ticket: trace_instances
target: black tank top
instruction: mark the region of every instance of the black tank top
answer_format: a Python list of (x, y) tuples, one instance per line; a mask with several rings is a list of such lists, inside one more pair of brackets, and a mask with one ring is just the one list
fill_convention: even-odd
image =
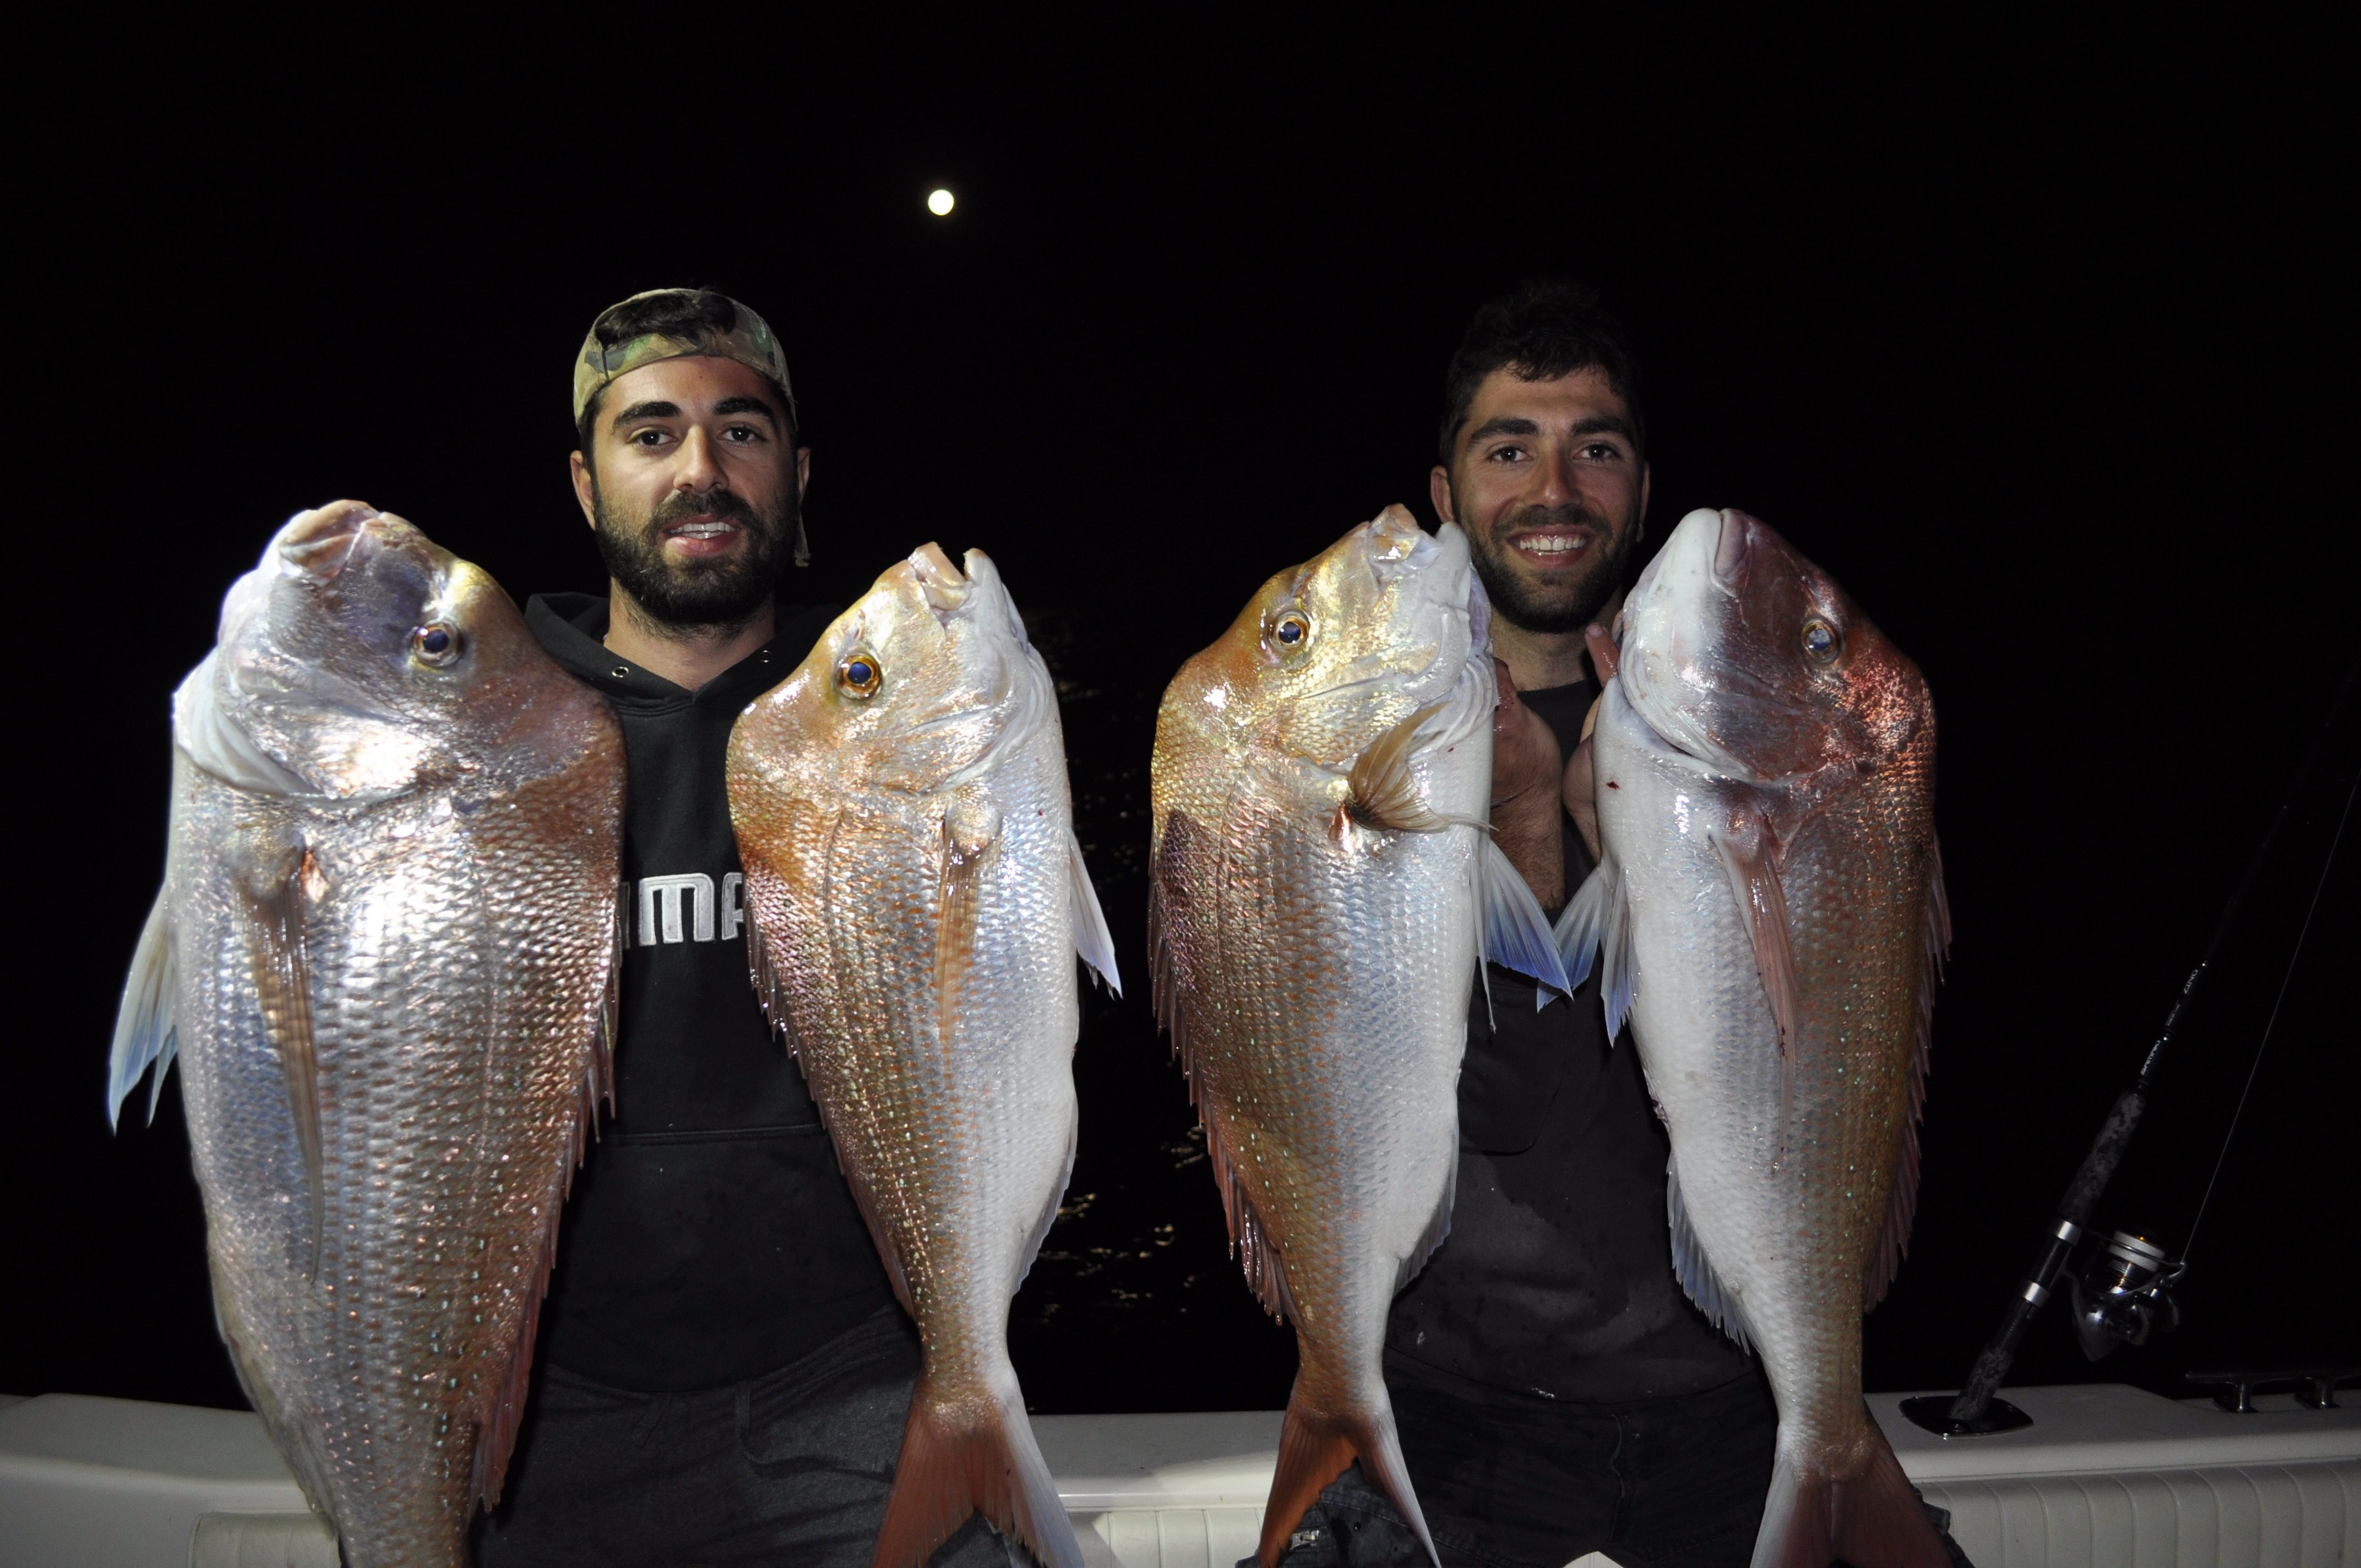
[[(1690, 1304), (1672, 1273), (1664, 1189), (1669, 1147), (1628, 1035), (1609, 1049), (1594, 975), (1576, 995), (1534, 1011), (1532, 982), (1494, 965), (1488, 1014), (1482, 987), (1476, 989), (1458, 1093), (1462, 1156), (1449, 1239), (1392, 1307), (1388, 1343), (1391, 1376), (1429, 1369), (1506, 1392), (1557, 1400), (1606, 1403), (1694, 1392), (1727, 1383), (1748, 1370), (1747, 1358)], [(1521, 693), (1570, 753), (1598, 686), (1587, 683)], [(1572, 820), (1564, 823), (1568, 897), (1593, 868)]]

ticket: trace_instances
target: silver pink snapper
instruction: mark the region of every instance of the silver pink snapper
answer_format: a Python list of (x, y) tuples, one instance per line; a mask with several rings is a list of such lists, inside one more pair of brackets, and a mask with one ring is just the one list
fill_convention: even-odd
[(604, 704), (545, 655), (498, 584), (400, 519), (345, 501), (293, 518), (225, 598), (217, 646), (178, 689), (168, 868), (127, 982), (111, 1063), (110, 1113), (152, 1063), (158, 1087), (176, 1056), (207, 1232), (217, 1322), (246, 1390), (306, 1495), (337, 1530), (345, 1568), (462, 1568), (473, 1505), (497, 1499), (526, 1391), (534, 1329), (567, 1185), (609, 1076), (623, 764), (620, 731)]
[(965, 554), (965, 575), (931, 543), (893, 566), (826, 631), (797, 671), (744, 711), (732, 730), (726, 764), (732, 818), (746, 871), (750, 947), (757, 990), (798, 1060), (898, 1297), (917, 1324), (924, 1359), (873, 1562), (881, 1568), (916, 1568), (977, 1510), (1053, 1568), (1081, 1568), (1082, 1557), (1033, 1433), (1005, 1340), (1009, 1306), (1055, 1215), (1075, 1157), (1078, 1113), (1071, 1063), (1080, 1025), (1077, 955), (1115, 983), (1111, 942), (1073, 831), (1056, 692), (994, 567), (980, 550)]
[(1698, 510), (1685, 518), (1642, 576), (1624, 609), (1620, 674), (1606, 685), (1593, 742), (1602, 861), (1561, 919), (1569, 971), (1579, 977), (1601, 949), (1610, 1034), (1628, 1016), (1672, 1144), (1668, 1194), (1675, 1270), (1698, 1307), (1764, 1363), (1780, 1416), (1773, 1476), (1754, 1568), (1824, 1568), (1835, 1557), (1861, 1568), (1945, 1568), (1947, 1553), (1861, 1398), (1861, 1319), (1894, 1278), (1911, 1226), (1931, 1003), (1949, 929), (1933, 818), (1936, 718), (1925, 679), (1827, 576), (1746, 513)]
[(1401, 1455), (1380, 1359), (1389, 1302), (1447, 1235), (1458, 1157), (1455, 1089), (1480, 958), (1488, 954), (1562, 988), (1565, 977), (1533, 896), (1487, 833), (1497, 686), (1488, 638), (1488, 610), (1458, 527), (1428, 537), (1405, 510), (1393, 506), (1309, 562), (1271, 577), (1223, 637), (1186, 663), (1163, 697), (1154, 751), (1151, 924), (1158, 1010), (1187, 1069), (1237, 1252), (1261, 1304), (1294, 1324), (1300, 1359), (1258, 1545), (1263, 1568), (1275, 1564), (1312, 1499), (1356, 1458), (1433, 1552)]

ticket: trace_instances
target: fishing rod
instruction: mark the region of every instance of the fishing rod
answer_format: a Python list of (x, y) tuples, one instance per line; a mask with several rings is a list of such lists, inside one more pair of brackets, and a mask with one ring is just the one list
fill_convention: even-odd
[[(2145, 1113), (2161, 1064), (2283, 829), (2340, 727), (2361, 674), (2360, 664), (2348, 673), (2324, 723), (2230, 898), (2200, 959), (2186, 977), (2131, 1087), (2116, 1099), (2057, 1207), (2042, 1250), (1956, 1397), (1924, 1396), (1903, 1401), (1902, 1410), (1916, 1425), (1947, 1437), (2010, 1431), (2031, 1424), (2031, 1417), (1995, 1395), (2015, 1358), (2024, 1333), (2049, 1297), (2081, 1237), (2092, 1210), (2110, 1182)], [(2114, 1346), (2108, 1336), (2140, 1343), (2159, 1321), (2167, 1328), (2178, 1323), (2178, 1310), (2167, 1293), (2186, 1273), (2186, 1255), (2177, 1264), (2147, 1239), (2118, 1233), (2105, 1245), (2106, 1269), (2115, 1277), (2097, 1292), (2105, 1298), (2095, 1313), (2078, 1299), (2077, 1328), (2092, 1360)], [(2322, 871), (2322, 888), (2343, 837), (2343, 822)], [(2268, 1028), (2255, 1063), (2269, 1042)]]

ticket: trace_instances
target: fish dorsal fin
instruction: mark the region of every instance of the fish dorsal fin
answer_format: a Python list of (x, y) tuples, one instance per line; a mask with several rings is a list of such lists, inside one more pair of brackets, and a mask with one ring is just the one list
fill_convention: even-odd
[(264, 1034), (280, 1067), (309, 1196), (311, 1274), (317, 1277), (324, 1237), (324, 1184), (323, 1175), (323, 1112), (319, 1084), (306, 927), (319, 872), (310, 851), (296, 845), (288, 851), (281, 877), (264, 885), (244, 877), (235, 878), (236, 926), (261, 1015)]
[(615, 938), (592, 1036), (586, 1040), (572, 1158), (562, 1168), (554, 1201), (547, 1203), (544, 1224), (534, 1251), (521, 1334), (487, 1403), (474, 1456), (470, 1493), (484, 1509), (492, 1509), (500, 1498), (529, 1392), (538, 1324), (555, 1259), (559, 1223), (576, 1175), (597, 1132), (601, 1102), (610, 1116), (614, 1108), (613, 1061), (619, 1015), (620, 977), (627, 938), (626, 911), (619, 895), (610, 926)]
[(1348, 773), (1346, 798), (1340, 811), (1346, 821), (1372, 830), (1430, 832), (1446, 828), (1455, 819), (1433, 812), (1422, 797), (1409, 765), (1417, 750), (1419, 729), (1445, 706), (1439, 702), (1418, 708), (1362, 751)]
[(1744, 1351), (1752, 1353), (1754, 1337), (1735, 1295), (1719, 1280), (1686, 1212), (1675, 1157), (1667, 1165), (1667, 1210), (1675, 1272), (1686, 1293), (1713, 1325), (1724, 1332)]
[(1301, 1321), (1288, 1280), (1284, 1258), (1273, 1242), (1244, 1180), (1216, 1117), (1202, 1117), (1209, 1159), (1222, 1199), (1233, 1249), (1251, 1290), (1265, 1310), (1279, 1322)]
[(1181, 952), (1172, 934), (1187, 918), (1188, 881), (1184, 873), (1197, 828), (1185, 814), (1170, 812), (1157, 837), (1148, 904), (1152, 1009), (1159, 1026), (1167, 1032), (1188, 1080), (1192, 1103), (1196, 1101), (1198, 1042), (1191, 1005), (1192, 997)]
[(1471, 862), (1476, 879), (1482, 958), (1536, 980), (1536, 1008), (1546, 1004), (1549, 999), (1543, 986), (1569, 995), (1573, 989), (1547, 917), (1521, 874), (1488, 833), (1481, 833)]
[[(770, 1025), (790, 1056), (800, 1063), (798, 1046), (784, 976), (769, 952), (769, 946), (750, 902), (743, 920), (752, 986)], [(747, 886), (751, 891), (754, 877), (750, 871)]]
[[(1195, 992), (1175, 930), (1191, 918), (1187, 869), (1199, 829), (1185, 813), (1170, 812), (1157, 836), (1148, 903), (1153, 1005), (1159, 1024), (1169, 1033), (1187, 1079), (1191, 1102), (1199, 1103), (1204, 1048), (1194, 1010)], [(1209, 1161), (1222, 1199), (1234, 1254), (1238, 1257), (1249, 1286), (1267, 1311), (1284, 1321), (1296, 1315), (1283, 1264), (1244, 1184), (1218, 1120), (1202, 1115)]]
[(165, 891), (159, 891), (143, 925), (121, 997), (110, 1056), (108, 1106), (110, 1127), (118, 1123), (120, 1108), (143, 1072), (154, 1067), (147, 1116), (151, 1124), (165, 1079), (178, 1050), (173, 1003), (177, 980)]
[(1068, 834), (1070, 919), (1073, 946), (1082, 961), (1088, 965), (1113, 993), (1121, 996), (1121, 985), (1112, 938), (1080, 845), (1070, 829)]
[(1915, 1219), (1915, 1201), (1920, 1169), (1920, 1125), (1931, 1057), (1931, 1025), (1934, 999), (1952, 937), (1938, 844), (1931, 852), (1932, 868), (1924, 921), (1924, 951), (1916, 1039), (1908, 1074), (1906, 1112), (1885, 1221), (1868, 1259), (1863, 1295), (1863, 1313), (1878, 1305), (1897, 1276)]
[(1604, 855), (1561, 915), (1554, 931), (1571, 986), (1579, 987), (1598, 967), (1609, 1046), (1622, 1030), (1636, 994), (1638, 980), (1628, 898), (1620, 864), (1610, 850)]

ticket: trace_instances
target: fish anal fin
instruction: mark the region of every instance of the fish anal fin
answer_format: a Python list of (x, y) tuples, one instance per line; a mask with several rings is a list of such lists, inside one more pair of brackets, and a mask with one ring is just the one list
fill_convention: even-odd
[(1120, 997), (1122, 990), (1113, 940), (1080, 846), (1070, 829), (1068, 834), (1070, 918), (1075, 951), (1114, 994)]
[(1019, 1287), (1029, 1275), (1030, 1268), (1060, 1213), (1063, 1194), (1070, 1187), (1078, 1150), (1078, 1120), (1070, 1119), (1060, 1178), (1050, 1192), (1043, 1211), (1033, 1225), (1021, 1254), (1016, 1283)]
[(293, 1129), (310, 1197), (309, 1273), (317, 1276), (324, 1236), (322, 1112), (305, 926), (309, 907), (325, 883), (307, 849), (290, 853), (282, 876), (235, 877), (243, 943), (262, 1017), (264, 1034), (281, 1068)]
[(892, 1488), (872, 1560), (873, 1568), (921, 1568), (972, 1514), (981, 1512), (998, 1530), (1022, 1542), (1045, 1568), (1082, 1568), (1083, 1556), (1024, 1409), (1022, 1397), (1012, 1372), (989, 1400), (945, 1398), (930, 1370), (922, 1374), (912, 1395)]
[(1404, 1259), (1398, 1274), (1395, 1288), (1398, 1292), (1421, 1272), (1426, 1263), (1449, 1236), (1455, 1202), (1458, 1163), (1457, 1152), (1458, 1141), (1455, 1127), (1447, 1146), (1453, 1151), (1446, 1166), (1447, 1172), (1437, 1207), (1427, 1226), (1411, 1251)]
[(1668, 1161), (1666, 1190), (1673, 1267), (1685, 1291), (1708, 1321), (1730, 1337), (1743, 1352), (1753, 1353), (1753, 1336), (1736, 1296), (1719, 1277), (1687, 1213), (1675, 1159)]
[(152, 1123), (163, 1083), (178, 1049), (174, 1019), (175, 964), (170, 935), (167, 889), (159, 892), (144, 922), (122, 992), (110, 1053), (108, 1096), (109, 1126), (116, 1124), (122, 1104), (145, 1071), (153, 1070), (148, 1115)]
[(963, 992), (974, 968), (983, 871), (998, 844), (1002, 822), (998, 807), (983, 793), (964, 790), (952, 796), (942, 820), (934, 968), (939, 1039), (947, 1049), (953, 1034)]
[(1367, 1475), (1387, 1495), (1438, 1568), (1440, 1561), (1408, 1474), (1389, 1405), (1349, 1415), (1332, 1414), (1311, 1408), (1300, 1372), (1284, 1419), (1273, 1483), (1266, 1503), (1257, 1552), (1258, 1568), (1276, 1568), (1306, 1511), (1323, 1488), (1357, 1459)]
[(1878, 1305), (1888, 1291), (1905, 1256), (1915, 1219), (1915, 1204), (1921, 1163), (1920, 1128), (1931, 1061), (1931, 1030), (1934, 1002), (1951, 934), (1939, 848), (1930, 850), (1930, 881), (1926, 903), (1923, 962), (1915, 1041), (1908, 1071), (1906, 1110), (1887, 1212), (1878, 1241), (1869, 1255), (1864, 1280), (1863, 1313)]
[(1419, 729), (1445, 707), (1439, 702), (1418, 708), (1363, 751), (1348, 773), (1346, 797), (1340, 810), (1341, 820), (1370, 829), (1421, 832), (1438, 831), (1452, 825), (1455, 819), (1433, 812), (1422, 797), (1409, 764), (1416, 751)]

